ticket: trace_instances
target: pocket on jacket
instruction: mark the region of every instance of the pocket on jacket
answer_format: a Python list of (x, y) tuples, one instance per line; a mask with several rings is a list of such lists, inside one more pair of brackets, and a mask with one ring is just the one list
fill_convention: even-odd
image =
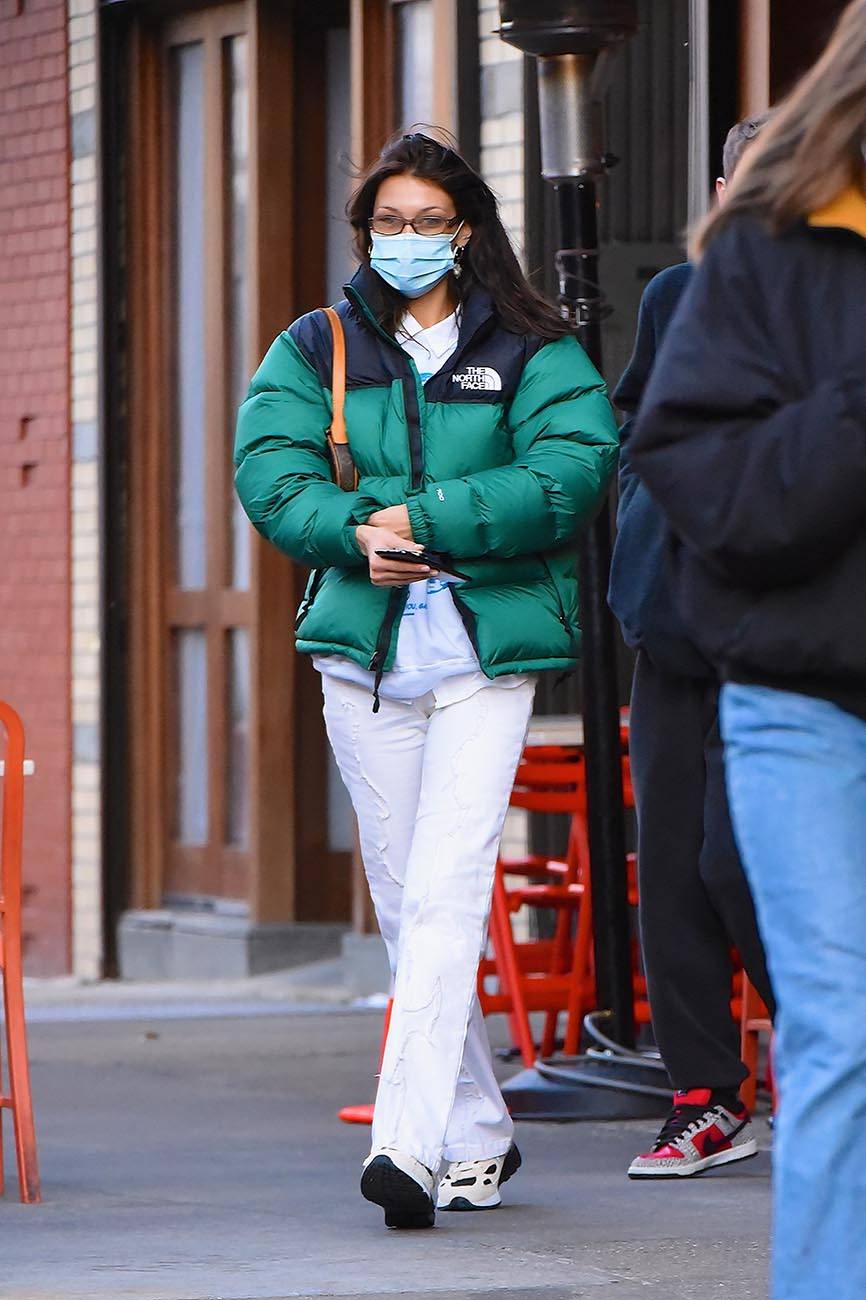
[[(580, 635), (579, 621), (570, 610), (567, 597), (551, 565), (544, 556), (539, 556), (545, 572), (553, 589), (557, 605), (559, 620), (573, 642), (579, 643)], [(573, 579), (576, 596), (577, 586), (576, 575)]]

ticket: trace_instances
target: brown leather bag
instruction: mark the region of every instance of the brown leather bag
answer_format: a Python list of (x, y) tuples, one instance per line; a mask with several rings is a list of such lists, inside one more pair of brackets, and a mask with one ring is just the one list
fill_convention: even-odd
[(346, 353), (345, 338), (341, 320), (336, 310), (329, 307), (324, 309), (330, 325), (333, 341), (332, 384), (332, 423), (327, 435), (328, 449), (334, 481), (343, 491), (354, 491), (358, 485), (358, 473), (350, 449), (344, 416), (346, 380)]

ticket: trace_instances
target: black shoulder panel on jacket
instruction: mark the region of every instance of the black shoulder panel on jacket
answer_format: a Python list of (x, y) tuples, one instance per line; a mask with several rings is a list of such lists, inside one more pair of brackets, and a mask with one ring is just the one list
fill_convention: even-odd
[[(342, 322), (346, 342), (347, 364), (347, 389), (390, 384), (400, 372), (394, 362), (395, 349), (390, 349), (359, 316), (356, 309), (344, 298), (335, 305)], [(333, 341), (329, 323), (322, 308), (304, 315), (293, 323), (289, 332), (304, 356), (314, 368), (323, 387), (330, 389), (333, 359)]]
[(332, 335), (327, 318), (320, 308), (297, 319), (289, 328), (288, 332), (305, 358), (315, 370), (321, 383), (325, 387), (330, 388), (333, 353)]

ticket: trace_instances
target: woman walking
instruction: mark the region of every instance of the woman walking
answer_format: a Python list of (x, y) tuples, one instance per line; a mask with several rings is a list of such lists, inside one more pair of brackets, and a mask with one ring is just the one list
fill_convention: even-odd
[(303, 316), (276, 340), (255, 376), (239, 417), (236, 449), (237, 491), (255, 527), (283, 551), (314, 569), (297, 619), (298, 650), (313, 655), (322, 677), (328, 735), (357, 814), (366, 873), (395, 980), (393, 1012), (361, 1188), (394, 1228), (431, 1226), (435, 1208), (481, 1210), (499, 1205), (499, 1187), (520, 1165), (476, 996), (476, 973), (485, 938), (498, 845), (540, 671), (573, 668), (579, 646), (575, 544), (602, 499), (616, 462), (617, 432), (603, 383), (563, 319), (525, 282), (488, 187), (454, 150), (421, 133), (390, 142), (348, 205), (360, 267), (337, 308), (346, 342), (346, 425), (358, 486), (345, 492), (332, 480), (326, 440), (332, 417), (333, 345), (323, 312)]
[(677, 593), (692, 636), (723, 676), (721, 719), (733, 824), (752, 886), (778, 1004), (776, 1061), (781, 1095), (775, 1154), (774, 1300), (861, 1300), (866, 1294), (866, 1255), (862, 1240), (866, 1182), (866, 388), (866, 0), (848, 6), (825, 54), (778, 110), (743, 162), (726, 202), (697, 233), (699, 266), (651, 380), (632, 446), (632, 462), (684, 541), (676, 556)]

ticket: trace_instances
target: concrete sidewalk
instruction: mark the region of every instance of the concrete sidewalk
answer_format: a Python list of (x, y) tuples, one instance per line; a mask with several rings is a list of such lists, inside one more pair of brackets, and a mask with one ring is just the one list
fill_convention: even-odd
[(133, 1020), (57, 1018), (31, 1027), (31, 1049), (45, 1202), (36, 1208), (17, 1204), (7, 1143), (7, 1196), (0, 1204), (0, 1297), (4, 1300), (275, 1300), (286, 1297), (435, 1296), (439, 1300), (602, 1300), (764, 1299), (769, 1201), (768, 1156), (682, 1184), (634, 1185), (624, 1175), (628, 1160), (652, 1135), (644, 1124), (554, 1126), (524, 1125), (518, 1135), (526, 1166), (505, 1190), (506, 1208), (486, 1215), (442, 1215), (431, 1233), (386, 1233), (378, 1210), (360, 1199), (356, 1181), (369, 1130), (341, 1126), (334, 1117), (338, 1105), (370, 1099), (381, 1015), (370, 1011), (314, 1008), (187, 1020), (179, 999), (170, 1019), (138, 1014)]
[[(35, 1023), (69, 1019), (116, 1019), (154, 1016), (158, 1018), (231, 1017), (247, 1014), (282, 1014), (301, 1005), (321, 1008), (352, 1005), (359, 1000), (347, 981), (345, 964), (340, 958), (324, 960), (266, 974), (234, 980), (210, 980), (154, 981), (110, 980), (88, 981), (72, 976), (48, 978), (24, 978), (28, 1022)], [(387, 997), (383, 994), (362, 1000), (384, 1006)]]

